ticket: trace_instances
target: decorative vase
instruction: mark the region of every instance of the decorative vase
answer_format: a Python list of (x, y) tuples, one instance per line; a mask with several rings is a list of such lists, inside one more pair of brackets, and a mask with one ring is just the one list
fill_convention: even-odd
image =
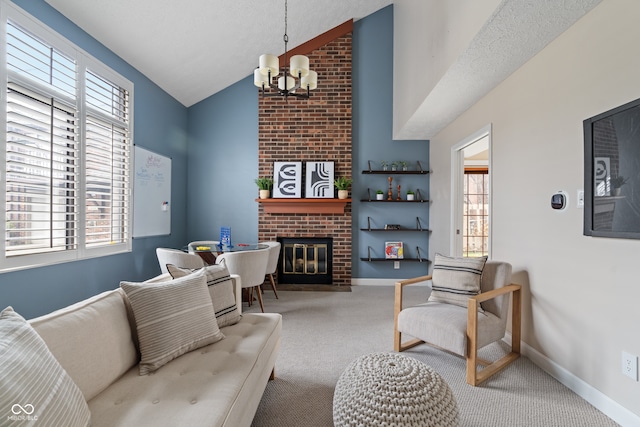
[(621, 190), (621, 188), (619, 187), (617, 188), (613, 188), (612, 191), (613, 196), (620, 196)]
[(261, 190), (263, 189), (259, 190), (259, 198), (262, 199), (266, 199), (270, 197), (270, 190)]
[(413, 201), (414, 199), (414, 194), (407, 194), (407, 200), (409, 201)]
[(338, 199), (347, 199), (348, 197), (348, 190), (338, 190)]
[(376, 199), (379, 200), (384, 200), (384, 194), (377, 193), (376, 195)]

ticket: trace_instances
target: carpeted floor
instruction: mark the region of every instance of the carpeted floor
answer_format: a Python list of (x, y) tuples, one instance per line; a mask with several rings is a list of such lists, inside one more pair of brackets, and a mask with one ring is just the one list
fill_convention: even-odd
[[(393, 287), (353, 286), (350, 293), (336, 292), (291, 292), (280, 290), (278, 300), (269, 289), (264, 292), (265, 311), (283, 314), (283, 334), (281, 350), (276, 366), (276, 379), (268, 384), (252, 425), (256, 427), (281, 427), (332, 426), (332, 402), (335, 385), (344, 368), (353, 360), (363, 354), (393, 351)], [(449, 385), (456, 398), (460, 414), (460, 426), (489, 427), (539, 426), (554, 427), (617, 426), (614, 422), (525, 358), (521, 358), (479, 387), (470, 387), (465, 380), (465, 364), (463, 359), (423, 345), (402, 353), (420, 360), (435, 369)], [(491, 359), (503, 353), (506, 346), (494, 344), (483, 350), (482, 356)], [(424, 293), (424, 288), (408, 288), (405, 301), (420, 301)], [(258, 304), (243, 308), (247, 312), (260, 311)]]

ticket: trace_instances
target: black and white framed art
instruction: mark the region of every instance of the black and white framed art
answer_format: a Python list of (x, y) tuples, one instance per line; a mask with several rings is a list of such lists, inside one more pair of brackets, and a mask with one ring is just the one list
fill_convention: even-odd
[(305, 198), (334, 198), (334, 187), (333, 183), (334, 179), (334, 162), (329, 161), (325, 162), (306, 162), (306, 177)]
[(302, 162), (291, 162), (274, 162), (274, 175), (273, 198), (301, 198)]

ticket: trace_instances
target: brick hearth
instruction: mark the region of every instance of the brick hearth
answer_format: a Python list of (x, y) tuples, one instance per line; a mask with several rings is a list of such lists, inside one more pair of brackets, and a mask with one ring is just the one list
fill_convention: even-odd
[[(259, 176), (273, 176), (273, 161), (334, 161), (335, 176), (351, 176), (352, 164), (352, 109), (351, 92), (352, 35), (351, 27), (348, 32), (340, 35), (324, 45), (310, 52), (295, 51), (309, 56), (310, 68), (318, 72), (318, 86), (309, 100), (291, 99), (287, 102), (279, 97), (259, 97)], [(278, 237), (333, 237), (333, 285), (349, 285), (351, 280), (351, 254), (352, 224), (351, 205), (347, 204), (344, 214), (311, 214), (265, 213), (264, 204), (259, 205), (258, 236), (260, 240), (274, 240)]]

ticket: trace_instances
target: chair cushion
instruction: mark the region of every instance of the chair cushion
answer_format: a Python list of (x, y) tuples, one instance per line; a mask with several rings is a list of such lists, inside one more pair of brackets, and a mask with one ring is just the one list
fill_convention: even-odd
[(51, 353), (44, 341), (27, 321), (8, 306), (0, 314), (0, 364), (2, 371), (0, 378), (0, 413), (7, 425), (12, 425), (12, 421), (20, 425), (38, 425), (39, 419), (47, 425), (88, 426), (91, 419), (89, 409), (81, 391)]
[[(237, 306), (235, 295), (235, 289), (226, 265), (221, 264), (219, 265), (212, 265), (204, 267), (204, 271), (206, 276), (206, 281), (211, 299), (213, 304), (218, 325), (220, 328), (235, 324), (240, 320), (241, 316)], [(168, 265), (167, 268), (173, 279), (187, 276), (201, 269), (195, 269), (181, 268), (173, 265)]]
[(470, 296), (478, 295), (480, 291), (482, 272), (488, 257), (472, 258), (455, 258), (436, 254), (435, 257), (432, 278), (432, 291), (428, 301), (447, 303), (461, 306), (466, 308), (468, 304), (467, 301)]
[(187, 352), (221, 340), (224, 336), (217, 325), (214, 309), (208, 294), (204, 272), (200, 272), (180, 279), (153, 284), (143, 283), (121, 282), (121, 286), (130, 301), (136, 323), (141, 355), (139, 370), (141, 376), (156, 370), (170, 361)]

